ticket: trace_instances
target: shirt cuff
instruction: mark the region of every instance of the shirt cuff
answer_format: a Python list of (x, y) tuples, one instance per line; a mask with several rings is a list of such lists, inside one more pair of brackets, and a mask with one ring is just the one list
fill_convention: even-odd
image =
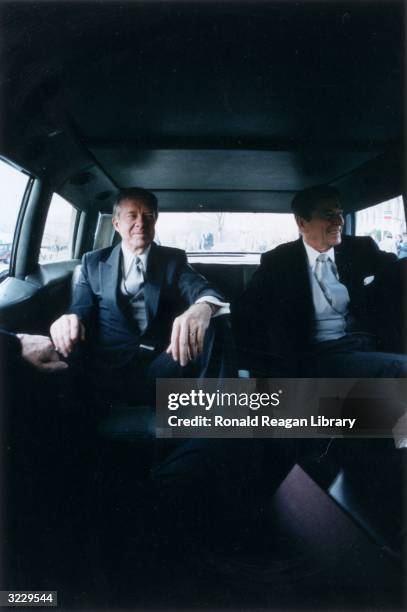
[(197, 299), (195, 303), (197, 304), (206, 302), (220, 307), (218, 309), (213, 315), (212, 313), (212, 318), (227, 314), (230, 314), (230, 304), (226, 302), (223, 302), (217, 298), (213, 296), (208, 295)]

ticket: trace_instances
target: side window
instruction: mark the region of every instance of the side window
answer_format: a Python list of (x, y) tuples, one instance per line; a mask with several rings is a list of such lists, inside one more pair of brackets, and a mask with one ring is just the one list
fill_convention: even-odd
[(40, 263), (52, 262), (66, 260), (72, 258), (72, 252), (75, 224), (78, 211), (68, 202), (56, 193), (54, 193), (50, 204), (41, 245), (40, 254)]
[(29, 179), (28, 175), (18, 170), (0, 158), (0, 185), (1, 203), (0, 226), (0, 275), (5, 274), (9, 268), (13, 239), (18, 215), (23, 198)]
[(400, 196), (360, 211), (356, 212), (356, 235), (363, 236), (371, 236), (376, 242), (381, 250), (394, 253), (400, 257), (407, 257), (407, 238), (405, 212), (403, 198)]

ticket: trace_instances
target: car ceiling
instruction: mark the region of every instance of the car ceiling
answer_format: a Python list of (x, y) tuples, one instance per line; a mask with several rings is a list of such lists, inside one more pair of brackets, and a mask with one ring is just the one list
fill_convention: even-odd
[(391, 197), (402, 191), (404, 80), (404, 3), (387, 1), (317, 2), (279, 2), (65, 2), (3, 2), (0, 8), (1, 50), (0, 81), (3, 122), (0, 152), (51, 183), (52, 187), (81, 207), (93, 205), (108, 211), (118, 187), (137, 185), (156, 191), (163, 210), (232, 210), (287, 211), (294, 191), (319, 182), (335, 183), (344, 190), (348, 209), (364, 207), (380, 197)]

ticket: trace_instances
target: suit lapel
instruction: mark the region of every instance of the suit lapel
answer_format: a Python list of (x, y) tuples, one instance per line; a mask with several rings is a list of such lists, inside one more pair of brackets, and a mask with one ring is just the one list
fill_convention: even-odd
[(291, 279), (292, 284), (295, 289), (298, 296), (299, 304), (299, 309), (303, 311), (303, 315), (309, 320), (313, 318), (313, 304), (312, 291), (310, 283), (308, 265), (308, 261), (307, 254), (302, 239), (299, 239), (296, 244), (296, 248), (293, 254), (295, 259), (292, 264), (291, 268), (293, 272)]
[(337, 268), (340, 281), (346, 286), (348, 287), (352, 280), (351, 267), (351, 259), (347, 256), (346, 251), (346, 238), (344, 237), (341, 242), (338, 246), (334, 247), (335, 255), (335, 263)]
[(293, 269), (297, 272), (296, 285), (298, 289), (298, 293), (305, 306), (311, 313), (313, 309), (312, 300), (312, 292), (309, 277), (307, 252), (306, 252), (303, 241), (300, 239), (297, 244), (298, 244), (295, 254), (297, 260)]
[(152, 243), (150, 252), (148, 257), (146, 277), (144, 288), (144, 293), (148, 324), (149, 326), (156, 316), (158, 307), (161, 289), (165, 273), (166, 265), (161, 256), (160, 247), (154, 243)]
[(119, 279), (121, 276), (120, 268), (121, 264), (121, 244), (119, 243), (112, 251), (108, 258), (105, 262), (100, 262), (100, 274), (101, 292), (108, 304), (110, 309), (118, 315), (125, 318), (123, 313), (119, 306), (118, 295), (118, 289)]

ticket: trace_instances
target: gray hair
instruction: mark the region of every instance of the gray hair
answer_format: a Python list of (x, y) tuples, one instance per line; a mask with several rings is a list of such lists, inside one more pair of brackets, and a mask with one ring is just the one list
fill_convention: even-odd
[(146, 204), (154, 214), (157, 219), (158, 215), (158, 201), (156, 196), (151, 192), (145, 189), (138, 187), (131, 187), (127, 188), (120, 189), (113, 207), (112, 216), (113, 218), (117, 218), (119, 215), (120, 207), (121, 203), (125, 200), (140, 200)]

